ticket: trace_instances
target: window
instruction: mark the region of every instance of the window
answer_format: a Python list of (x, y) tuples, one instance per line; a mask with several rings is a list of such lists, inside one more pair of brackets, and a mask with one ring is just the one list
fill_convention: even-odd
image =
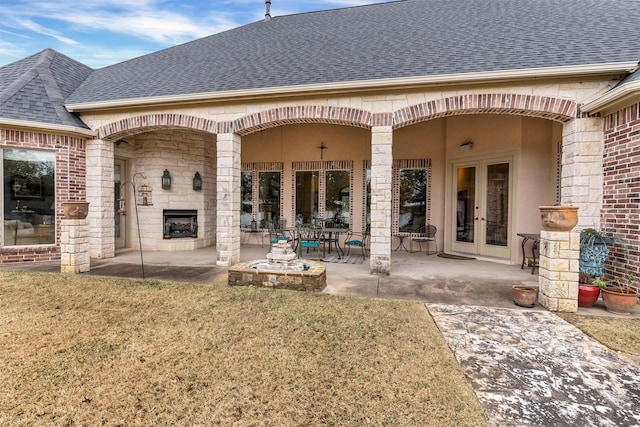
[(325, 171), (325, 182), (326, 186), (325, 197), (325, 219), (333, 221), (336, 226), (348, 226), (350, 223), (350, 171), (338, 170)]
[(418, 228), (429, 223), (429, 179), (430, 159), (413, 159), (411, 160), (394, 160), (393, 227), (394, 233), (401, 232), (413, 232)]
[(422, 169), (401, 169), (399, 172), (400, 188), (399, 201), (399, 231), (404, 232), (408, 232), (413, 231), (426, 224), (426, 186), (427, 182), (426, 177), (426, 170)]
[(281, 172), (259, 172), (259, 211), (258, 221), (262, 224), (272, 221), (280, 219), (280, 188)]
[(261, 228), (268, 228), (268, 221), (281, 220), (281, 191), (282, 163), (243, 163), (241, 177), (241, 228), (252, 228), (252, 223), (255, 219), (257, 225)]
[(55, 244), (55, 154), (51, 152), (17, 149), (3, 149), (2, 154), (2, 162), (4, 182), (3, 190), (4, 218), (3, 246), (16, 246), (46, 244)]
[(312, 224), (319, 220), (333, 221), (337, 227), (348, 227), (351, 222), (351, 177), (353, 170), (353, 161), (320, 161), (318, 162), (293, 162), (295, 189), (294, 216), (296, 224)]
[(319, 217), (319, 171), (298, 171), (296, 174), (296, 207), (295, 212), (296, 224), (307, 224), (314, 223)]
[(241, 228), (249, 228), (254, 218), (253, 213), (253, 200), (252, 196), (253, 188), (253, 172), (241, 172)]

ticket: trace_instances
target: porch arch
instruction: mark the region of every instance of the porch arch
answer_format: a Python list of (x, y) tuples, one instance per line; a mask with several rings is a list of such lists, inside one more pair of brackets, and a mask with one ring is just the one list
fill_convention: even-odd
[(109, 141), (114, 141), (118, 139), (145, 131), (161, 130), (181, 128), (203, 131), (209, 133), (218, 133), (218, 126), (216, 122), (208, 119), (189, 115), (168, 113), (160, 113), (131, 117), (110, 123), (101, 127), (96, 130), (97, 138)]
[(321, 106), (293, 106), (270, 109), (252, 114), (238, 119), (233, 122), (232, 128), (238, 135), (243, 136), (259, 131), (287, 124), (311, 123), (344, 125), (369, 129), (376, 120), (376, 115), (364, 110), (347, 107)]
[(576, 102), (567, 99), (545, 96), (516, 94), (477, 94), (463, 95), (439, 99), (413, 105), (396, 111), (393, 118), (393, 128), (396, 129), (429, 120), (449, 116), (469, 114), (506, 114), (549, 119), (563, 123), (575, 118), (578, 110)]

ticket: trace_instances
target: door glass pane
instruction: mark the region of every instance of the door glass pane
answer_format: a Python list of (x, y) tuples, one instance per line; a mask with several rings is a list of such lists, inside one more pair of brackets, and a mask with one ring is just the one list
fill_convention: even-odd
[(115, 238), (119, 240), (122, 236), (122, 231), (121, 227), (122, 221), (122, 216), (120, 212), (121, 208), (122, 188), (121, 164), (114, 164), (114, 205), (115, 213), (114, 211)]
[(463, 167), (457, 169), (457, 194), (456, 217), (456, 241), (474, 243), (475, 222), (474, 219), (476, 202), (475, 200), (476, 178), (476, 167)]
[(297, 171), (296, 176), (296, 224), (309, 224), (314, 223), (318, 217), (318, 209), (319, 171)]
[(426, 224), (426, 212), (427, 196), (426, 192), (427, 184), (427, 171), (424, 169), (403, 169), (399, 170), (400, 188), (399, 219), (399, 232), (408, 232), (413, 231)]
[(4, 246), (16, 246), (46, 244), (55, 244), (55, 153), (27, 150), (4, 149), (3, 154), (3, 161), (4, 183), (3, 191), (4, 217)]
[(348, 226), (350, 223), (350, 171), (333, 171), (326, 171), (325, 214), (325, 219), (333, 221), (336, 226)]
[(259, 172), (259, 213), (258, 219), (263, 226), (263, 227), (267, 227), (263, 224), (274, 221), (279, 221), (280, 217), (280, 172)]
[(241, 172), (241, 193), (242, 197), (241, 202), (241, 228), (250, 228), (253, 219), (253, 215), (252, 208), (253, 210), (252, 197), (252, 179), (253, 175), (252, 172)]
[(371, 169), (366, 169), (365, 177), (366, 183), (366, 196), (365, 194), (366, 200), (366, 218), (365, 222), (367, 227), (371, 225)]
[(509, 192), (509, 163), (502, 163), (487, 166), (486, 213), (486, 245), (507, 246), (508, 216), (508, 210), (509, 202), (508, 198)]

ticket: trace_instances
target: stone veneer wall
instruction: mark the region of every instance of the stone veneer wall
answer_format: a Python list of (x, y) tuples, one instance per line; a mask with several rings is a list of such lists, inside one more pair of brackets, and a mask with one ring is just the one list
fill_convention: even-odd
[[(147, 177), (147, 182), (152, 188), (152, 206), (138, 206), (142, 245), (145, 250), (159, 250), (163, 251), (187, 250), (209, 246), (215, 243), (216, 210), (215, 193), (216, 189), (215, 164), (215, 136), (191, 131), (168, 130), (161, 132), (152, 132), (139, 135), (135, 138), (134, 157), (131, 161), (131, 176), (139, 172)], [(187, 238), (164, 240), (163, 235), (163, 209), (198, 209), (198, 239)], [(138, 231), (134, 216), (130, 220), (131, 234), (131, 246), (137, 249), (139, 245), (138, 240)], [(169, 170), (172, 178), (172, 188), (166, 190), (161, 188), (161, 177), (165, 169)], [(203, 182), (203, 191), (192, 190), (192, 182), (195, 172), (200, 172)], [(138, 175), (135, 179), (137, 187), (145, 181)], [(133, 207), (129, 206), (128, 211), (133, 216)]]
[(634, 272), (638, 277), (640, 273), (640, 102), (631, 106), (605, 117), (604, 162), (604, 196), (601, 221), (604, 229), (613, 233), (622, 240), (616, 244), (611, 246), (611, 250), (606, 268), (608, 276), (621, 276), (629, 272)]
[(56, 245), (6, 247), (0, 248), (0, 263), (31, 261), (47, 261), (60, 259), (60, 225), (62, 217), (62, 202), (70, 200), (77, 201), (86, 199), (85, 176), (86, 172), (85, 139), (62, 135), (20, 130), (15, 130), (0, 128), (0, 148), (15, 148), (32, 149), (55, 152), (56, 184), (56, 213), (55, 217), (56, 231)]
[(600, 228), (600, 217), (603, 193), (602, 162), (603, 119), (597, 118), (577, 118), (564, 124), (563, 130), (561, 180), (561, 191), (560, 204), (579, 206), (579, 217), (578, 228)]
[(539, 277), (539, 303), (550, 311), (569, 312), (576, 312), (578, 307), (579, 243), (579, 232), (553, 232), (542, 230), (540, 234), (541, 239), (539, 249), (540, 258)]

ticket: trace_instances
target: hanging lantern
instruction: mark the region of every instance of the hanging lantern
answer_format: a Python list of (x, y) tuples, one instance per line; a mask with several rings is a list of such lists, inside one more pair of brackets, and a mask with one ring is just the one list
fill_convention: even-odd
[(118, 204), (117, 214), (126, 214), (125, 198), (120, 198), (118, 200), (117, 198)]
[(161, 181), (163, 190), (164, 189), (170, 189), (171, 187), (171, 183), (172, 179), (170, 174), (168, 170), (166, 168), (163, 173)]
[(137, 193), (137, 205), (144, 206), (153, 206), (152, 199), (152, 189), (149, 185), (145, 183), (138, 186)]
[(200, 172), (196, 172), (193, 179), (193, 190), (197, 191), (201, 191), (202, 189), (202, 179), (200, 174), (198, 173)]

